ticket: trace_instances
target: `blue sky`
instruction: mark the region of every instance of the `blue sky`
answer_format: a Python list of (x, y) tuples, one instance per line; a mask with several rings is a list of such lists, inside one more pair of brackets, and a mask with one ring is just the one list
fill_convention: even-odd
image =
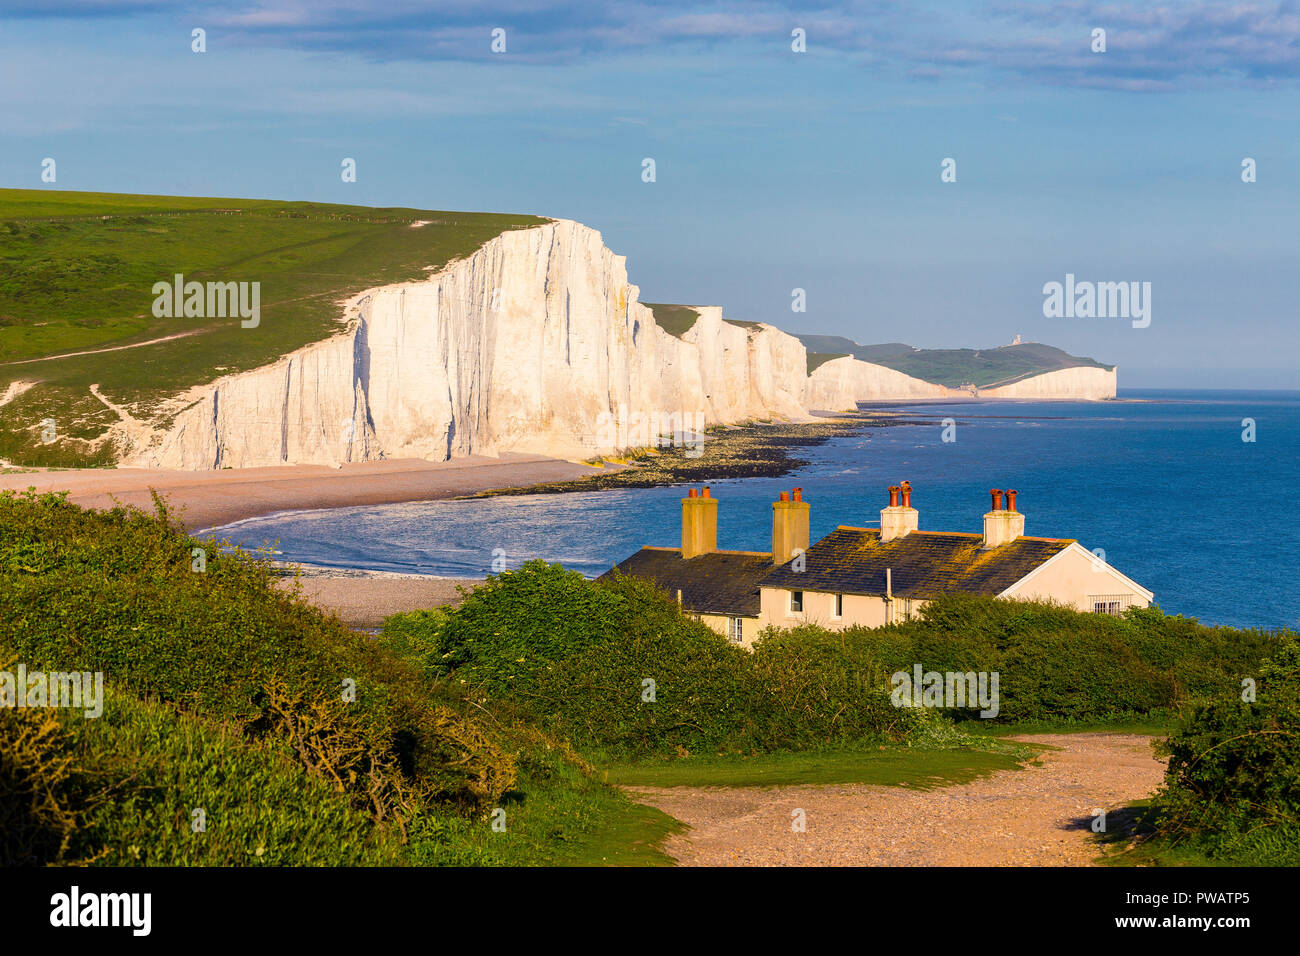
[[(600, 230), (649, 301), (721, 304), (728, 316), (871, 342), (903, 341), (923, 347), (994, 346), (1019, 335), (1120, 365), (1121, 385), (1300, 388), (1296, 223), (1300, 218), (1300, 9), (1293, 3), (824, 3), (548, 3), (292, 2), (185, 4), (54, 1), (0, 4), (0, 184), (40, 188), (40, 159), (57, 158), (57, 188), (294, 199), (532, 213), (577, 219)], [(1089, 280), (1152, 282), (1152, 325), (1138, 330), (1122, 319), (1045, 319), (1042, 286), (1068, 274)], [(358, 182), (340, 181), (341, 158), (357, 159)], [(207, 30), (207, 53), (190, 52), (192, 28)], [(944, 157), (957, 160), (957, 182), (939, 181)], [(1257, 161), (1257, 183), (1241, 182), (1242, 158)], [(807, 313), (790, 311), (793, 288), (806, 289)], [(656, 159), (657, 182), (641, 182), (642, 158)], [(506, 53), (491, 52), (492, 29), (506, 30)], [(793, 29), (806, 30), (807, 53), (791, 52)], [(1091, 52), (1093, 29), (1106, 29), (1106, 53)]]

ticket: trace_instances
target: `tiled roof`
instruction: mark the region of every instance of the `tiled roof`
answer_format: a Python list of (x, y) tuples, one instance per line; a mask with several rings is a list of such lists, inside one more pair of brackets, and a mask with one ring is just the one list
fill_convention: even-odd
[(793, 561), (775, 569), (762, 580), (761, 585), (791, 589), (869, 595), (885, 595), (886, 569), (890, 569), (894, 596), (927, 599), (943, 593), (999, 594), (1072, 544), (1073, 540), (1021, 537), (999, 547), (982, 551), (980, 534), (917, 531), (882, 544), (879, 530), (841, 527), (808, 548), (804, 572), (793, 571)]
[[(771, 553), (717, 551), (686, 559), (682, 558), (680, 549), (644, 547), (615, 566), (624, 574), (653, 581), (675, 599), (680, 589), (684, 608), (693, 612), (757, 618), (760, 607), (758, 581), (774, 569)], [(608, 577), (612, 571), (600, 577)]]

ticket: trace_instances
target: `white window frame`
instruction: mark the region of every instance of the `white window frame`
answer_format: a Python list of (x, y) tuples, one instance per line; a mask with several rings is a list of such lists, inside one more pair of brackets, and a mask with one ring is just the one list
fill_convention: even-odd
[(743, 631), (744, 619), (741, 617), (730, 617), (728, 620), (728, 637), (734, 643), (743, 643)]
[(843, 618), (843, 603), (844, 597), (843, 593), (837, 593), (833, 595), (833, 610), (832, 614), (833, 618), (838, 620)]
[(1125, 610), (1135, 605), (1134, 596), (1130, 593), (1122, 594), (1106, 594), (1088, 595), (1087, 602), (1092, 613), (1104, 614), (1118, 616)]
[[(789, 592), (788, 614), (792, 616), (803, 613), (804, 607), (804, 591), (800, 590), (796, 591), (793, 590)], [(796, 595), (798, 605), (796, 608)]]

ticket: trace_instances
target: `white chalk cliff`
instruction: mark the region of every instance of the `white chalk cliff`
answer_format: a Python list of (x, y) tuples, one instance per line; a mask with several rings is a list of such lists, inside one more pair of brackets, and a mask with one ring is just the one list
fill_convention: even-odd
[(980, 389), (980, 397), (1027, 399), (1048, 399), (1069, 398), (1081, 400), (1096, 400), (1114, 398), (1117, 390), (1117, 371), (1116, 367), (1106, 368), (1078, 366), (1038, 374), (1013, 383), (992, 388)]
[[(801, 419), (810, 409), (849, 410), (857, 400), (943, 397), (957, 394), (890, 369), (849, 358), (827, 361), (808, 376), (803, 344), (769, 324), (729, 324), (718, 307), (700, 307), (697, 322), (680, 339), (661, 329), (627, 278), (625, 258), (606, 249), (598, 232), (573, 221), (557, 220), (536, 227), (505, 232), (423, 280), (370, 289), (346, 305), (346, 331), (290, 353), (269, 366), (234, 374), (175, 397), (159, 423), (121, 435), (124, 464), (183, 469), (239, 468), (288, 463), (330, 464), (386, 458), (444, 459), (463, 455), (529, 452), (570, 459), (618, 451), (631, 416), (681, 416), (691, 424), (735, 423), (757, 418)], [(1060, 388), (1085, 395), (1031, 392), (1033, 379), (1013, 385), (1025, 397), (1108, 397), (1091, 376), (1068, 375), (1096, 369), (1069, 369), (1038, 378), (1061, 376)]]

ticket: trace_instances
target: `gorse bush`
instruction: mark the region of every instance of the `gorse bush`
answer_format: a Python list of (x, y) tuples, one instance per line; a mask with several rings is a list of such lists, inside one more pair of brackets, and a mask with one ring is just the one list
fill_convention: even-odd
[(1160, 833), (1173, 843), (1188, 842), (1212, 856), (1278, 865), (1300, 865), (1300, 640), (1289, 635), (1259, 668), (1255, 699), (1250, 700), (1242, 687), (1194, 707), (1160, 749), (1169, 760), (1165, 784), (1156, 800)]

